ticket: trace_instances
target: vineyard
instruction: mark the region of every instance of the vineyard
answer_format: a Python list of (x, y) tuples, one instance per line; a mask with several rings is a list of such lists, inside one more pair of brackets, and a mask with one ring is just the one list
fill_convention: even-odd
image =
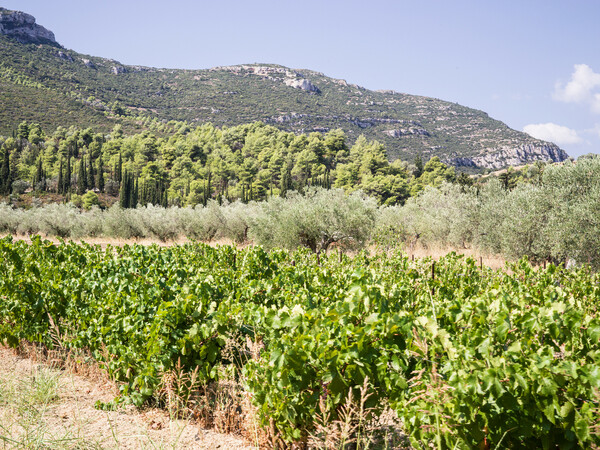
[[(357, 397), (366, 385), (365, 411), (375, 416), (386, 406), (397, 414), (414, 447), (455, 448), (589, 448), (600, 444), (600, 277), (586, 268), (567, 270), (550, 265), (541, 270), (522, 260), (499, 272), (478, 265), (476, 261), (451, 254), (435, 262), (426, 258), (413, 261), (401, 254), (371, 256), (362, 252), (351, 258), (336, 251), (318, 255), (305, 250), (289, 251), (192, 244), (171, 247), (147, 246), (101, 247), (70, 243), (56, 245), (35, 236), (29, 244), (8, 237), (0, 240), (0, 341), (16, 348), (24, 341), (47, 347), (89, 352), (120, 385), (121, 395), (111, 404), (97, 405), (106, 408), (123, 403), (160, 403), (161, 376), (177, 367), (209, 384), (225, 373), (234, 374), (249, 394), (263, 426), (271, 428), (284, 442), (304, 445), (317, 428), (316, 417), (338, 418), (350, 393)], [(250, 341), (261, 350), (256, 355), (246, 350)]]

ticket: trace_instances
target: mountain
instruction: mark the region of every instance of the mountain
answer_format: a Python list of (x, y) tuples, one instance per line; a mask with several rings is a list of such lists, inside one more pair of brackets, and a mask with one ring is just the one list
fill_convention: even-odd
[(220, 67), (204, 70), (165, 69), (126, 65), (114, 60), (86, 55), (62, 48), (55, 40), (53, 33), (36, 24), (33, 17), (25, 13), (0, 9), (0, 133), (10, 133), (23, 120), (38, 122), (45, 127), (76, 125), (108, 131), (120, 122), (126, 131), (138, 131), (146, 127), (149, 121), (185, 121), (191, 124), (207, 122), (230, 126), (255, 121), (262, 121), (284, 130), (303, 133), (341, 128), (352, 141), (362, 134), (385, 144), (390, 159), (412, 160), (419, 154), (424, 161), (436, 155), (444, 162), (473, 171), (525, 164), (536, 160), (561, 161), (569, 156), (557, 146), (512, 129), (481, 111), (438, 99), (389, 91), (372, 91), (340, 79), (330, 78), (318, 72), (269, 64), (254, 64)]

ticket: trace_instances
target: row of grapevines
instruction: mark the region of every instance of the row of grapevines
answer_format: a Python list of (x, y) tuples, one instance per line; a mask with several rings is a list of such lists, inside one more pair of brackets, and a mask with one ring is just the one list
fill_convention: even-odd
[[(397, 412), (414, 444), (435, 440), (442, 446), (468, 448), (483, 445), (520, 448), (583, 447), (600, 443), (598, 431), (600, 372), (599, 276), (585, 270), (567, 271), (551, 266), (546, 270), (535, 270), (524, 260), (501, 272), (478, 268), (472, 260), (449, 254), (434, 265), (428, 258), (412, 262), (402, 255), (370, 257), (364, 254), (339, 260), (336, 254), (317, 259), (307, 252), (264, 251), (260, 248), (238, 249), (194, 244), (165, 248), (154, 246), (95, 247), (84, 244), (53, 244), (34, 237), (31, 244), (0, 239), (0, 339), (14, 346), (22, 340), (54, 345), (88, 349), (122, 385), (122, 398), (139, 405), (155, 396), (161, 375), (179, 361), (188, 371), (197, 368), (205, 381), (217, 379), (219, 365), (238, 365), (265, 425), (272, 423), (287, 441), (305, 439), (320, 408), (327, 407), (333, 418), (350, 391), (358, 391), (368, 377), (371, 394), (367, 406), (376, 409), (386, 402)], [(258, 359), (227, 359), (222, 351), (226, 340), (248, 338), (265, 345)]]

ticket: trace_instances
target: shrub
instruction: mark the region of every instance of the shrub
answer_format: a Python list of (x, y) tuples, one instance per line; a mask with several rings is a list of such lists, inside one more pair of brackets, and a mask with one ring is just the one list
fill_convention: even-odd
[(128, 239), (131, 238), (140, 238), (148, 236), (146, 230), (139, 216), (135, 214), (135, 209), (123, 209), (117, 204), (115, 204), (104, 213), (103, 230), (103, 234), (111, 237)]
[(99, 198), (97, 194), (95, 192), (91, 191), (87, 191), (87, 193), (82, 196), (82, 205), (84, 209), (88, 210), (93, 206), (98, 206), (99, 204)]
[(191, 239), (197, 239), (205, 241), (210, 241), (216, 238), (225, 229), (226, 220), (222, 212), (222, 209), (216, 201), (212, 200), (208, 202), (207, 206), (197, 205), (194, 208), (188, 207), (181, 210), (182, 221), (186, 236)]
[(12, 192), (15, 194), (20, 194), (18, 195), (25, 193), (25, 191), (31, 187), (30, 183), (24, 180), (17, 180), (12, 183)]
[(12, 206), (5, 203), (0, 203), (0, 232), (4, 233), (15, 234), (17, 231), (21, 222), (23, 221), (23, 210), (14, 209)]
[(183, 230), (180, 223), (176, 208), (166, 208), (150, 205), (131, 210), (131, 214), (136, 216), (143, 225), (147, 235), (158, 239), (162, 241), (173, 240), (181, 235)]
[(293, 192), (285, 199), (273, 198), (262, 204), (262, 211), (252, 219), (251, 234), (255, 243), (269, 247), (276, 246), (291, 249), (303, 246), (317, 253), (325, 251), (334, 243), (349, 248), (361, 248), (368, 241), (374, 228), (377, 212), (377, 206), (375, 200), (358, 193), (347, 196), (342, 189), (327, 190), (321, 189), (309, 189), (304, 196)]

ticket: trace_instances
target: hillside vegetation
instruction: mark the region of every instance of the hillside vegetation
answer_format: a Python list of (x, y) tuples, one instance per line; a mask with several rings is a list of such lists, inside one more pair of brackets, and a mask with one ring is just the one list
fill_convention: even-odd
[(326, 132), (341, 128), (352, 144), (361, 134), (385, 144), (389, 160), (412, 160), (419, 154), (425, 161), (437, 155), (442, 161), (468, 169), (497, 168), (540, 160), (561, 161), (568, 156), (556, 146), (511, 129), (483, 112), (441, 100), (387, 91), (377, 92), (311, 71), (291, 69), (275, 65), (245, 65), (199, 70), (162, 69), (125, 65), (113, 60), (85, 55), (53, 45), (25, 44), (0, 35), (0, 133), (11, 134), (22, 120), (40, 123), (45, 129), (74, 125), (84, 128), (90, 126), (105, 134), (120, 123), (127, 134), (149, 128), (150, 124), (163, 124), (172, 120), (187, 122), (192, 127), (208, 121), (218, 126), (233, 126), (258, 120), (292, 133)]
[[(382, 204), (400, 204), (427, 185), (438, 186), (443, 182), (457, 179), (454, 168), (444, 165), (436, 156), (424, 164), (418, 157), (413, 166), (399, 160), (389, 163), (382, 143), (361, 137), (350, 147), (343, 130), (333, 130), (325, 134), (314, 132), (308, 135), (297, 135), (260, 123), (220, 128), (207, 124), (191, 129), (187, 124), (172, 122), (160, 128), (166, 137), (148, 131), (126, 137), (118, 124), (109, 135), (94, 133), (92, 129), (62, 128), (47, 136), (39, 125), (21, 122), (14, 138), (0, 138), (0, 195), (17, 195), (33, 189), (32, 195), (44, 199), (56, 194), (79, 205), (82, 201), (77, 198), (91, 191), (88, 196), (106, 195), (105, 200), (111, 204), (118, 197), (123, 208), (149, 204), (186, 206), (205, 205), (210, 199), (246, 202), (284, 195), (289, 191), (303, 192), (310, 186), (343, 188), (348, 193), (359, 189), (376, 198)], [(471, 181), (464, 175), (457, 180)]]

